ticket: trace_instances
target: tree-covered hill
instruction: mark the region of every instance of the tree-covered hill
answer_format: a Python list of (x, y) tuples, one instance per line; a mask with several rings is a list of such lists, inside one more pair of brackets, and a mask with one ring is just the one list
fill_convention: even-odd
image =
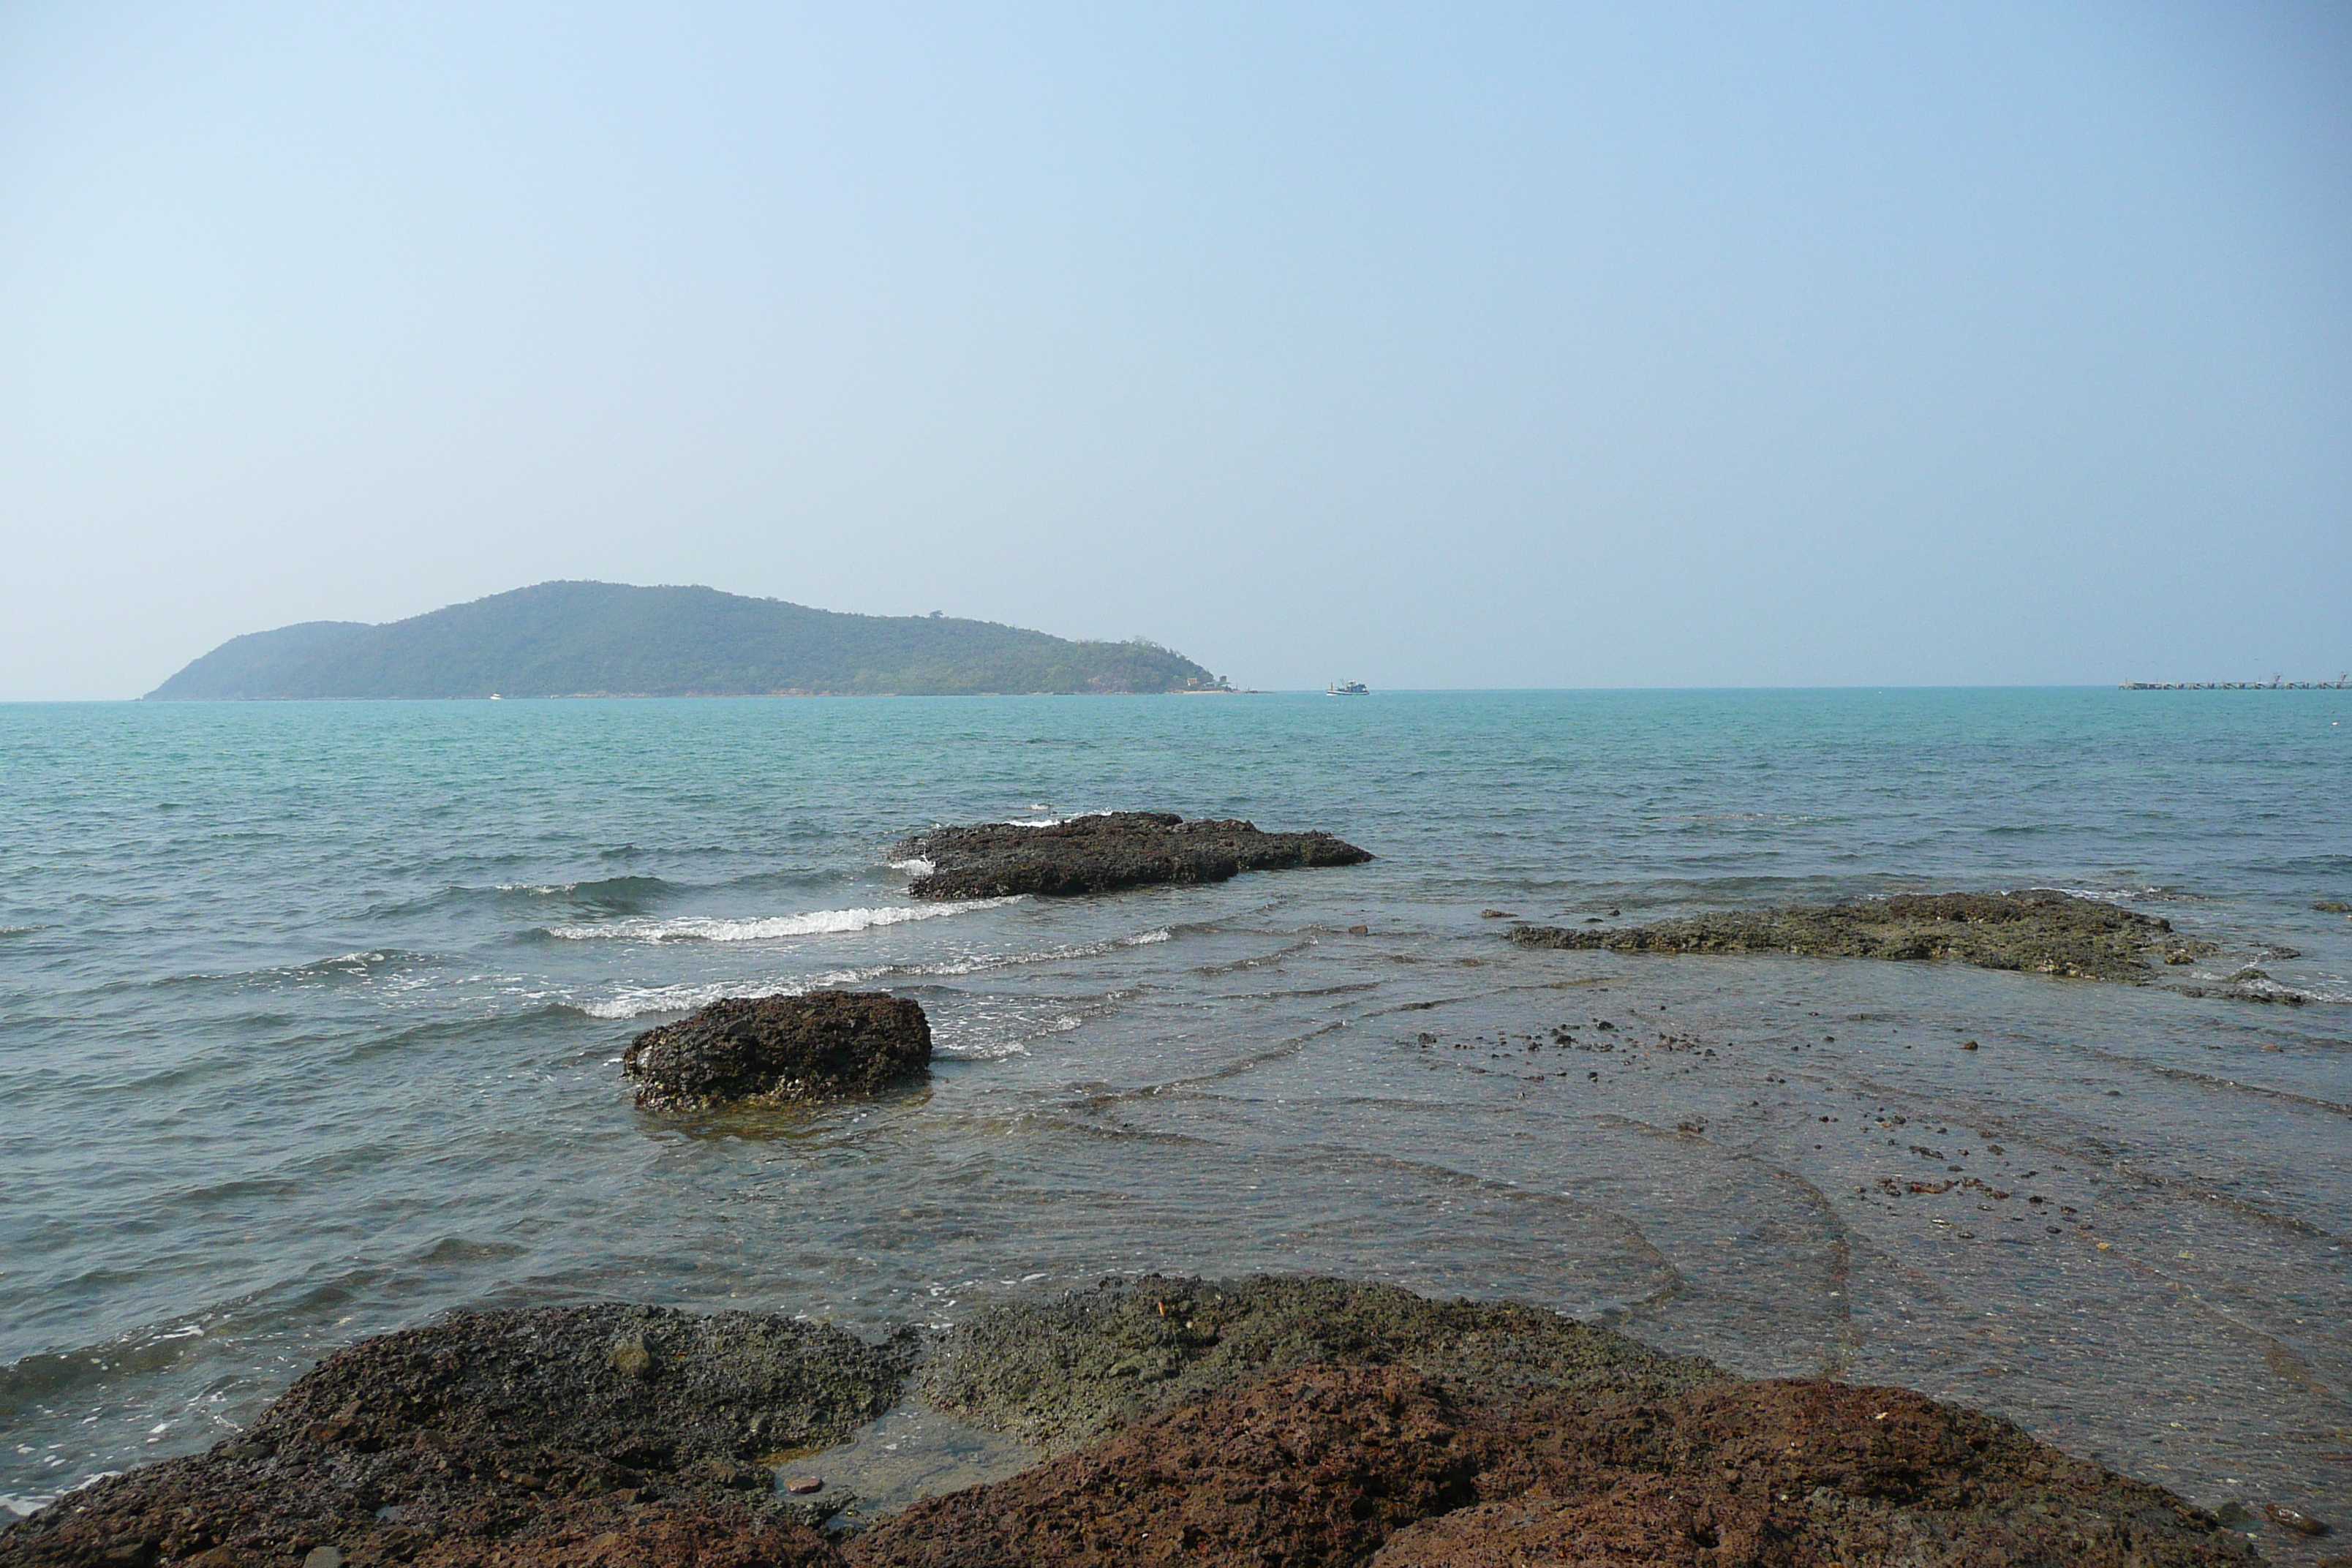
[(835, 613), (696, 587), (644, 587), (586, 582), (550, 582), (385, 625), (316, 621), (236, 637), (195, 660), (148, 695), (151, 700), (379, 699), (635, 695), (1099, 693), (1181, 691), (1217, 685), (1205, 668), (1149, 642), (1073, 641), (989, 622), (936, 616), (875, 616)]

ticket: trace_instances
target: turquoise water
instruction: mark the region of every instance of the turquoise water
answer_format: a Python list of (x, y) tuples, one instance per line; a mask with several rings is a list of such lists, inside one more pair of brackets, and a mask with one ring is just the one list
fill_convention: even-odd
[[(2352, 693), (2058, 690), (1503, 695), (0, 707), (0, 1500), (21, 1510), (94, 1474), (215, 1441), (333, 1345), (469, 1302), (617, 1298), (803, 1310), (855, 1327), (952, 1320), (985, 1296), (1061, 1289), (1125, 1269), (1325, 1268), (1445, 1293), (1529, 1299), (1757, 1373), (1837, 1373), (1966, 1400), (2204, 1501), (2280, 1500), (2324, 1515), (2351, 1512), (2352, 1317), (2342, 1247), (2352, 1209), (2352, 921), (2311, 905), (2352, 894)], [(2178, 984), (2260, 967), (2275, 1005), (1927, 965), (1519, 952), (1482, 910), (1572, 922), (1915, 888), (2059, 886), (2128, 901), (2225, 947)], [(923, 1090), (849, 1110), (674, 1121), (634, 1111), (615, 1062), (632, 1033), (714, 996), (825, 984), (890, 987), (930, 1011), (942, 1059)], [(913, 906), (886, 846), (932, 822), (1038, 816), (1145, 806), (1336, 831), (1378, 855), (1370, 865), (1084, 900)]]

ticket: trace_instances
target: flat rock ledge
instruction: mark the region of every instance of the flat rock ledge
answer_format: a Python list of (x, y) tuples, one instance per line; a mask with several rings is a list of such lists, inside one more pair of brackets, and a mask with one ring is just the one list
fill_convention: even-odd
[(892, 861), (925, 864), (909, 884), (910, 895), (925, 900), (1096, 894), (1151, 884), (1221, 882), (1243, 871), (1355, 865), (1374, 858), (1370, 853), (1324, 832), (1267, 833), (1240, 819), (1185, 819), (1169, 813), (1126, 812), (1076, 817), (1044, 826), (1001, 824), (942, 827), (904, 839), (888, 851)]
[(2216, 944), (2181, 936), (2164, 920), (2050, 889), (1997, 893), (1906, 894), (1822, 906), (1711, 913), (1635, 927), (1515, 925), (1509, 940), (1525, 947), (1641, 952), (1713, 953), (1769, 952), (1896, 960), (1956, 960), (1985, 968), (2128, 983), (2148, 979), (2151, 960), (2176, 965), (2218, 951)]
[(884, 994), (817, 990), (802, 995), (720, 999), (676, 1022), (639, 1034), (623, 1054), (623, 1075), (637, 1084), (636, 1105), (657, 1110), (700, 1110), (734, 1103), (776, 1104), (871, 1097), (922, 1073), (931, 1058), (931, 1035), (926, 1016), (917, 1002)]
[(914, 1376), (929, 1404), (1043, 1444), (1049, 1458), (1004, 1479), (925, 1500), (855, 1534), (813, 1531), (774, 1490), (769, 1462), (822, 1469), (820, 1455), (893, 1401), (917, 1356), (911, 1334), (879, 1345), (794, 1319), (614, 1307), (473, 1313), (352, 1346), (305, 1376), (241, 1438), (97, 1483), (0, 1533), (0, 1568), (164, 1563), (650, 1568), (1003, 1568), (1125, 1563), (1440, 1568), (1559, 1562), (1790, 1568), (1899, 1563), (1963, 1568), (2063, 1562), (2071, 1568), (2203, 1568), (2260, 1562), (2243, 1537), (2178, 1497), (2037, 1443), (2009, 1422), (1898, 1390), (1810, 1380), (1751, 1382), (1523, 1305), (1433, 1301), (1393, 1288), (1307, 1278), (1220, 1281), (1149, 1277), (982, 1313), (931, 1343)]

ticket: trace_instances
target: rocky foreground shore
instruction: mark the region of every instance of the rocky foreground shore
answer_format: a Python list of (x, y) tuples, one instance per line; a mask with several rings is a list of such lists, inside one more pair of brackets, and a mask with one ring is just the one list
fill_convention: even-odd
[[(0, 1534), (0, 1564), (545, 1565), (757, 1568), (1190, 1563), (1454, 1567), (1532, 1562), (1786, 1565), (2066, 1563), (2074, 1568), (2241, 1563), (2255, 1560), (2244, 1539), (2181, 1499), (2036, 1443), (2007, 1422), (1901, 1391), (1812, 1381), (1752, 1381), (1525, 1306), (1432, 1301), (1390, 1288), (1295, 1278), (1220, 1283), (1145, 1277), (1037, 1305), (1003, 1305), (924, 1344), (911, 1331), (880, 1344), (788, 1317), (605, 1306), (472, 1313), (353, 1345), (310, 1372), (237, 1440), (97, 1483)], [(823, 1530), (775, 1488), (772, 1464), (806, 1468), (898, 1400), (910, 1374), (915, 1396), (971, 1422), (1020, 1435), (1048, 1457), (1011, 1478), (924, 1500), (860, 1531)]]
[(2215, 944), (2181, 936), (2166, 921), (2104, 902), (2047, 889), (2012, 892), (1900, 895), (1828, 905), (1711, 913), (1634, 927), (1517, 925), (1508, 932), (1511, 941), (1528, 948), (1598, 949), (1622, 952), (1725, 953), (1769, 952), (1901, 960), (1952, 959), (1987, 968), (2127, 983), (2148, 979), (2151, 961), (2178, 965), (2218, 951)]
[(943, 827), (901, 840), (888, 850), (892, 861), (919, 867), (908, 890), (917, 899), (943, 900), (1022, 895), (1061, 896), (1096, 894), (1150, 884), (1222, 882), (1244, 871), (1354, 865), (1372, 859), (1370, 853), (1324, 832), (1267, 833), (1242, 819), (1184, 819), (1170, 813), (1122, 812), (1076, 817), (1045, 826), (999, 824)]

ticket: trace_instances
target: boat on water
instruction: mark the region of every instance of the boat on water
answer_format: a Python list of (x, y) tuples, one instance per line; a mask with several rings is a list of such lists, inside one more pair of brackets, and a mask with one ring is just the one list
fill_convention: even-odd
[(1343, 682), (1334, 681), (1327, 687), (1326, 695), (1336, 696), (1369, 696), (1369, 689), (1363, 682), (1351, 680)]

